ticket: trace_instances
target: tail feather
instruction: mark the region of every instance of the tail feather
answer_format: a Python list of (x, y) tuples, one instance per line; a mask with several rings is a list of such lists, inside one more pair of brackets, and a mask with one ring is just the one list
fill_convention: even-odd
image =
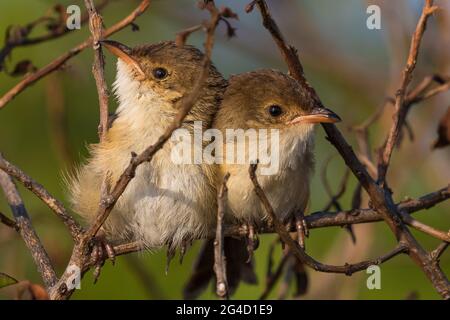
[[(226, 264), (228, 288), (230, 296), (235, 292), (239, 285), (240, 281), (250, 284), (257, 284), (257, 277), (254, 271), (254, 261), (247, 263), (248, 254), (246, 246), (246, 241), (241, 239), (225, 238), (224, 243), (224, 252), (226, 260)], [(207, 240), (204, 243), (200, 253), (194, 265), (192, 274), (184, 288), (183, 295), (185, 299), (196, 299), (206, 288), (211, 280), (215, 279), (215, 275), (213, 270), (214, 262), (214, 247), (213, 240)]]

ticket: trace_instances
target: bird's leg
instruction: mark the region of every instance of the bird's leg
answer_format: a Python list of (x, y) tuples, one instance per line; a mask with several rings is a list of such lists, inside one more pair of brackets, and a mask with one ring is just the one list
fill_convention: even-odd
[(257, 248), (259, 244), (259, 241), (257, 233), (255, 230), (255, 226), (250, 221), (246, 226), (248, 231), (247, 236), (247, 244), (248, 258), (246, 262), (246, 263), (250, 263), (253, 257), (254, 252)]
[(299, 210), (294, 213), (294, 219), (297, 235), (297, 239), (299, 244), (302, 249), (305, 249), (305, 238), (309, 236), (309, 230), (306, 223), (303, 210)]
[(94, 283), (96, 283), (100, 275), (101, 269), (104, 264), (106, 259), (111, 260), (112, 264), (115, 265), (115, 252), (113, 247), (106, 238), (104, 231), (100, 230), (96, 237), (92, 239), (90, 244), (91, 250), (91, 260), (94, 266), (94, 274), (93, 272), (94, 279)]
[(181, 265), (183, 262), (184, 257), (188, 248), (192, 245), (192, 240), (188, 240), (184, 239), (181, 244), (180, 251), (180, 256), (179, 261)]
[(170, 264), (175, 255), (176, 251), (176, 250), (170, 243), (167, 248), (166, 255), (166, 259), (165, 274), (167, 275), (169, 270)]

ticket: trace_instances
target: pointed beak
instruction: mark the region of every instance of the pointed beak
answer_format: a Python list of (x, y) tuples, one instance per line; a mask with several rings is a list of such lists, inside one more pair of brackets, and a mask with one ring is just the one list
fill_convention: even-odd
[(339, 122), (342, 120), (341, 119), (337, 114), (330, 110), (326, 108), (322, 107), (317, 107), (312, 110), (311, 113), (304, 115), (299, 116), (288, 122), (287, 124), (291, 125), (295, 124), (304, 123), (312, 124), (319, 123), (334, 123)]
[(119, 58), (128, 65), (138, 72), (139, 75), (143, 78), (145, 78), (145, 74), (142, 69), (138, 62), (131, 56), (132, 49), (123, 44), (120, 43), (115, 41), (109, 40), (103, 40), (99, 42), (114, 55)]

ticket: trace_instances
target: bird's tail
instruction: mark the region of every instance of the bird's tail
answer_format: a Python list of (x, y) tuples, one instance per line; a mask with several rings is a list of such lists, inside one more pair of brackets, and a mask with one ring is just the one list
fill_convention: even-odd
[[(257, 278), (254, 269), (254, 261), (247, 262), (248, 258), (247, 244), (245, 239), (224, 238), (224, 252), (226, 260), (226, 265), (228, 288), (228, 292), (231, 296), (235, 291), (241, 281), (250, 284), (257, 284)], [(198, 257), (193, 267), (193, 271), (187, 283), (184, 288), (183, 295), (185, 299), (196, 299), (206, 288), (211, 280), (215, 278), (213, 269), (214, 261), (214, 240), (206, 240), (203, 245)]]

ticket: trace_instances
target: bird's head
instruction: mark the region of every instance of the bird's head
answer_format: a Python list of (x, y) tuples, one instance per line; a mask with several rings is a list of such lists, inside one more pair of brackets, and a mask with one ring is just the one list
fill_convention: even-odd
[[(100, 43), (118, 58), (117, 69), (117, 76), (114, 87), (120, 103), (128, 108), (139, 108), (138, 113), (153, 112), (160, 112), (161, 116), (167, 116), (172, 117), (178, 113), (181, 99), (191, 92), (202, 71), (204, 58), (204, 54), (194, 47), (187, 45), (180, 47), (171, 41), (139, 46), (131, 48), (115, 41), (104, 40)], [(219, 104), (227, 82), (211, 63), (208, 76), (201, 90), (200, 95), (187, 117), (186, 121), (202, 120), (210, 122)], [(155, 111), (156, 105), (160, 109)]]
[(340, 121), (340, 117), (313, 99), (309, 88), (304, 88), (295, 80), (286, 74), (273, 70), (260, 70), (234, 76), (230, 79), (230, 83), (223, 100), (222, 105), (216, 120), (219, 127), (224, 128), (228, 126), (232, 128), (278, 129), (288, 131), (292, 128), (301, 132), (309, 132), (315, 123), (332, 123)]

